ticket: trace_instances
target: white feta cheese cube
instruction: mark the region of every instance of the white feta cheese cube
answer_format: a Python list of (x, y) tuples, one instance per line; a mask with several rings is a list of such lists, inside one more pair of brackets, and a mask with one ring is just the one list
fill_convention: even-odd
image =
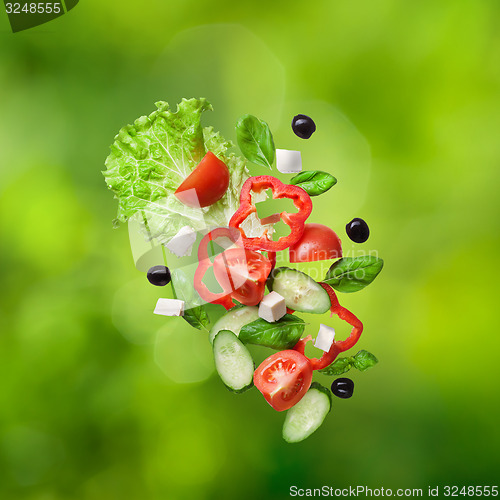
[(300, 151), (287, 150), (281, 149), (276, 149), (276, 165), (278, 170), (283, 173), (298, 173), (302, 171), (302, 166), (301, 155)]
[(286, 310), (285, 299), (278, 293), (273, 291), (264, 297), (259, 306), (259, 317), (260, 317), (269, 322), (276, 322), (286, 314)]
[(167, 249), (178, 257), (190, 256), (191, 254), (192, 248), (197, 236), (195, 230), (188, 226), (183, 226), (179, 231), (169, 242), (165, 245)]
[(154, 314), (169, 316), (182, 316), (184, 313), (184, 306), (185, 304), (183, 300), (159, 298), (157, 302), (154, 312)]
[(333, 343), (335, 335), (335, 331), (334, 328), (327, 326), (323, 324), (320, 324), (320, 328), (315, 342), (314, 346), (326, 352), (329, 351)]

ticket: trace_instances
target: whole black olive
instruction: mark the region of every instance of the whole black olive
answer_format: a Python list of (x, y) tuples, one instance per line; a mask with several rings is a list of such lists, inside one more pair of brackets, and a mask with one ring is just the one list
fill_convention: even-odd
[(316, 126), (313, 120), (307, 115), (299, 114), (294, 117), (292, 121), (292, 129), (295, 134), (299, 137), (303, 139), (309, 139), (316, 129)]
[(363, 219), (355, 218), (346, 225), (346, 232), (349, 238), (353, 241), (357, 243), (362, 243), (366, 241), (369, 237), (370, 232), (367, 223)]
[(158, 265), (150, 268), (147, 273), (147, 278), (150, 283), (156, 286), (166, 286), (171, 280), (171, 275), (168, 267), (162, 265)]
[(332, 383), (331, 390), (334, 395), (340, 398), (345, 399), (349, 398), (353, 395), (354, 387), (354, 383), (351, 379), (347, 378), (338, 378)]

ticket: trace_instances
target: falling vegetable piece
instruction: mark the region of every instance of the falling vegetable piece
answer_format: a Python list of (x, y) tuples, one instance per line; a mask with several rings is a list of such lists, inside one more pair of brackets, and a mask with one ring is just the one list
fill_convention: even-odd
[[(320, 359), (315, 358), (309, 359), (313, 370), (320, 370), (328, 366), (333, 363), (339, 354), (353, 347), (358, 341), (363, 330), (363, 325), (361, 321), (348, 310), (340, 305), (333, 289), (328, 285), (324, 283), (319, 283), (327, 292), (331, 301), (331, 315), (335, 314), (341, 319), (349, 323), (352, 327), (351, 333), (347, 339), (343, 341), (334, 341), (329, 351), (324, 353)], [(298, 344), (293, 348), (303, 355), (307, 342), (312, 341), (312, 337), (308, 335), (297, 343)]]
[(228, 168), (225, 163), (209, 151), (197, 166), (181, 184), (174, 193), (177, 198), (184, 204), (195, 208), (210, 206), (222, 198), (226, 192), (229, 185), (230, 176)]
[(275, 153), (275, 147), (272, 134), (268, 125), (265, 121), (259, 119), (252, 115), (246, 114), (239, 118), (236, 127), (237, 141), (241, 151), (246, 158), (257, 165), (267, 167), (271, 169), (274, 161)]
[(347, 378), (338, 378), (332, 383), (331, 388), (332, 393), (336, 396), (343, 399), (347, 399), (352, 397), (354, 389), (354, 383), (351, 379)]
[[(243, 185), (240, 198), (240, 206), (234, 214), (229, 222), (229, 226), (239, 229), (243, 239), (243, 244), (245, 248), (256, 250), (262, 250), (274, 252), (288, 248), (300, 239), (304, 230), (305, 221), (309, 216), (312, 210), (312, 203), (308, 194), (302, 189), (296, 186), (284, 184), (273, 176), (258, 176), (256, 177), (250, 177)], [(291, 199), (299, 211), (296, 213), (281, 212), (280, 216), (282, 221), (290, 227), (291, 233), (287, 236), (281, 237), (276, 241), (270, 240), (267, 236), (267, 230), (261, 237), (248, 237), (241, 226), (249, 216), (257, 211), (256, 207), (252, 201), (252, 192), (257, 193), (267, 189), (271, 189), (273, 199), (286, 198)]]
[(293, 117), (292, 124), (292, 129), (295, 134), (299, 137), (303, 139), (309, 139), (316, 130), (316, 126), (314, 121), (308, 115), (299, 114)]
[(323, 224), (313, 223), (307, 223), (304, 227), (304, 231), (300, 239), (289, 248), (290, 263), (308, 262), (337, 259), (342, 257), (342, 251), (341, 240), (333, 230)]
[(169, 270), (167, 266), (162, 265), (158, 265), (150, 268), (147, 273), (147, 278), (150, 283), (156, 286), (166, 286), (171, 280), (171, 275)]
[(267, 402), (277, 411), (283, 411), (290, 408), (300, 401), (310, 387), (312, 379), (312, 371), (311, 364), (307, 358), (301, 353), (295, 350), (285, 350), (276, 353), (269, 357), (260, 364), (255, 371), (254, 376), (254, 383), (257, 388), (263, 395)]
[(363, 372), (374, 366), (378, 363), (378, 359), (371, 353), (365, 350), (360, 350), (355, 355), (336, 359), (332, 364), (320, 371), (320, 373), (327, 375), (332, 375), (336, 376), (348, 372), (352, 367), (362, 372)]
[(320, 171), (304, 171), (290, 179), (290, 184), (297, 185), (302, 188), (311, 196), (317, 196), (326, 192), (337, 183), (337, 179), (332, 175), (326, 172)]
[(369, 237), (370, 232), (367, 223), (363, 219), (359, 218), (355, 218), (346, 225), (346, 232), (349, 238), (353, 241), (357, 243), (362, 243), (366, 242)]
[(349, 257), (345, 257), (335, 262), (329, 269), (323, 281), (339, 292), (348, 293), (359, 291), (367, 286), (376, 278), (383, 268), (384, 261), (377, 257), (368, 255), (353, 258)]

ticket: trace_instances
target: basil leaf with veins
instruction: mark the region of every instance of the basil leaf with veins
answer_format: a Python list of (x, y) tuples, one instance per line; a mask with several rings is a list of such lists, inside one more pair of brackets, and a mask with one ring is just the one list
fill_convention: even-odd
[(268, 125), (265, 121), (259, 119), (252, 115), (247, 114), (240, 117), (236, 125), (237, 141), (241, 151), (246, 158), (257, 165), (267, 167), (271, 169), (275, 156), (275, 147), (272, 134)]
[(381, 271), (384, 263), (382, 259), (374, 256), (367, 255), (356, 258), (346, 257), (342, 258), (334, 263), (329, 269), (323, 282), (329, 284), (336, 290), (340, 292), (349, 293), (358, 291), (364, 288), (372, 282)]
[(311, 196), (317, 196), (326, 192), (337, 183), (337, 179), (332, 175), (326, 172), (320, 171), (304, 171), (290, 179), (290, 184), (299, 186), (307, 192)]

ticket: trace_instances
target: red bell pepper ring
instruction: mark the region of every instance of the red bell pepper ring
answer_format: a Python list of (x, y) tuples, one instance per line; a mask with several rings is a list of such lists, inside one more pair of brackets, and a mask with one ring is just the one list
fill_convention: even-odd
[[(340, 305), (336, 295), (332, 287), (325, 283), (319, 283), (327, 292), (331, 301), (331, 315), (336, 314), (341, 319), (345, 321), (353, 327), (350, 335), (345, 341), (334, 341), (329, 351), (324, 353), (320, 359), (314, 358), (310, 359), (313, 370), (317, 370), (325, 368), (335, 361), (339, 354), (353, 347), (358, 341), (363, 330), (363, 324), (357, 317), (348, 310)], [(308, 341), (313, 341), (310, 334), (297, 343), (294, 348), (302, 354), (304, 354), (305, 347)]]
[[(304, 232), (305, 221), (309, 216), (312, 210), (312, 203), (309, 195), (301, 188), (297, 186), (284, 184), (273, 176), (255, 176), (246, 180), (242, 188), (240, 198), (240, 207), (233, 215), (228, 225), (238, 229), (243, 237), (243, 244), (245, 248), (253, 250), (264, 250), (274, 252), (286, 249), (298, 241)], [(290, 227), (291, 231), (289, 235), (285, 237), (281, 237), (276, 241), (269, 240), (266, 229), (261, 237), (247, 237), (244, 231), (240, 226), (251, 214), (257, 211), (256, 207), (252, 202), (252, 192), (258, 193), (271, 188), (273, 199), (284, 198), (290, 198), (299, 211), (295, 213), (282, 212), (279, 217)]]
[(198, 257), (199, 263), (194, 276), (194, 286), (202, 299), (209, 303), (223, 305), (227, 310), (235, 306), (231, 297), (232, 288), (227, 289), (223, 287), (223, 292), (217, 293), (212, 293), (202, 281), (208, 269), (213, 266), (208, 254), (208, 246), (210, 242), (218, 238), (225, 237), (229, 238), (232, 242), (236, 243), (241, 237), (238, 231), (233, 228), (220, 227), (213, 230), (205, 235), (201, 241), (198, 250)]

